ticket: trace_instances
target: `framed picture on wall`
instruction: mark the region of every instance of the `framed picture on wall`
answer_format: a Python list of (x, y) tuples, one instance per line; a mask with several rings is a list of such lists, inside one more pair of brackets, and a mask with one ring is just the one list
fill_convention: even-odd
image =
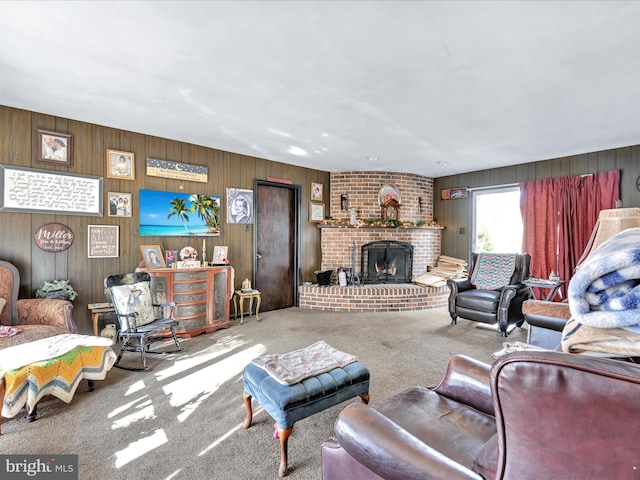
[(117, 258), (119, 255), (119, 227), (111, 225), (88, 225), (87, 239), (88, 243), (88, 258)]
[(106, 168), (107, 174), (107, 178), (111, 178), (127, 180), (135, 180), (135, 154), (131, 152), (127, 152), (109, 149), (106, 149), (106, 159), (107, 163)]
[(322, 201), (323, 199), (323, 184), (319, 183), (311, 182), (311, 200), (314, 201)]
[(107, 196), (109, 205), (108, 216), (119, 217), (131, 217), (132, 203), (132, 193), (108, 192)]
[(324, 220), (324, 208), (325, 208), (324, 204), (310, 203), (309, 206), (309, 222), (320, 222)]
[(65, 134), (43, 130), (37, 130), (36, 147), (36, 162), (51, 164), (62, 166), (73, 166), (73, 135)]
[(457, 187), (453, 188), (441, 189), (441, 200), (464, 199), (468, 198), (468, 187)]

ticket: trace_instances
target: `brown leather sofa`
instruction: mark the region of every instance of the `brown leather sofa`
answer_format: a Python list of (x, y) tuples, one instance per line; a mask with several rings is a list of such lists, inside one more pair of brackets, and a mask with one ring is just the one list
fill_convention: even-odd
[(640, 366), (615, 360), (557, 352), (529, 350), (506, 355), (490, 366), (459, 355), (451, 359), (444, 380), (434, 388), (412, 387), (374, 405), (352, 404), (341, 412), (334, 428), (335, 437), (322, 445), (322, 471), (324, 480), (402, 479), (495, 479), (534, 480), (556, 478), (623, 479), (638, 478), (640, 469), (635, 441), (637, 435), (636, 420), (640, 415)]
[(7, 301), (0, 313), (0, 325), (13, 326), (17, 327), (22, 331), (13, 337), (0, 337), (0, 349), (60, 334), (78, 333), (78, 329), (72, 317), (73, 304), (65, 300), (41, 299), (18, 299), (20, 280), (19, 272), (13, 264), (5, 261), (0, 261), (0, 298)]
[[(517, 326), (521, 326), (524, 322), (522, 311), (522, 303), (529, 298), (529, 289), (522, 283), (529, 275), (529, 269), (531, 258), (528, 253), (517, 254), (515, 269), (509, 285), (496, 290), (490, 290), (478, 289), (471, 283), (470, 278), (454, 279), (447, 280), (447, 286), (451, 289), (448, 301), (448, 308), (451, 319), (451, 324), (456, 324), (458, 317), (495, 326), (504, 337)], [(478, 254), (474, 253), (468, 270), (472, 273)]]

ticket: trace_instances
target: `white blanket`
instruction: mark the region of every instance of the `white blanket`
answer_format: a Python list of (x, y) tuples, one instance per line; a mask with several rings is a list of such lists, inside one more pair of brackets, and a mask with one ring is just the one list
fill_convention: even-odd
[(307, 378), (327, 372), (335, 368), (342, 367), (357, 361), (357, 357), (337, 350), (322, 340), (307, 347), (284, 354), (276, 354), (264, 356), (252, 360), (253, 364), (263, 369), (278, 382), (285, 385), (291, 385), (299, 382)]
[(57, 357), (66, 353), (72, 350), (78, 346), (112, 346), (111, 340), (102, 337), (76, 334), (62, 334), (10, 347), (0, 350), (0, 378), (4, 376), (2, 372), (19, 368), (32, 363)]

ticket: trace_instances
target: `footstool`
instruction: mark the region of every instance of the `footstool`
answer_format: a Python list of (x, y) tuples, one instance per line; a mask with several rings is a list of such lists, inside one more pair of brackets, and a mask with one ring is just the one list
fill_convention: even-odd
[(243, 428), (249, 428), (252, 421), (252, 410), (251, 401), (254, 397), (262, 407), (273, 417), (277, 424), (277, 434), (279, 438), (281, 459), (279, 470), (279, 477), (286, 476), (288, 468), (287, 451), (288, 440), (295, 422), (343, 402), (353, 397), (360, 396), (365, 405), (369, 400), (369, 385), (370, 375), (368, 369), (358, 360), (343, 367), (339, 367), (318, 375), (309, 377), (292, 385), (284, 385), (278, 382), (263, 369), (251, 363), (244, 370), (244, 399), (247, 415)]

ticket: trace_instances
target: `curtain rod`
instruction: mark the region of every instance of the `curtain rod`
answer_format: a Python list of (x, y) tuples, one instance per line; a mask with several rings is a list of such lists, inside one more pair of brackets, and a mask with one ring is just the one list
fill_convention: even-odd
[(519, 186), (519, 183), (513, 183), (509, 184), (503, 184), (491, 186), (477, 187), (468, 187), (467, 190), (471, 192), (475, 191), (493, 189), (517, 187)]

